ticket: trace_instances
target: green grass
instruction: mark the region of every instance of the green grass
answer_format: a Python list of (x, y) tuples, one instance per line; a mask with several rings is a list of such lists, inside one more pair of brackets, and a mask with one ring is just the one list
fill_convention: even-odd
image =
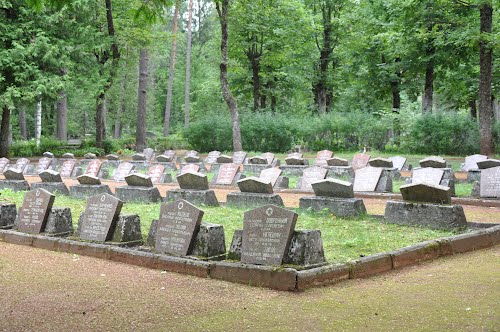
[[(296, 229), (317, 229), (321, 230), (326, 259), (330, 262), (343, 262), (371, 254), (393, 250), (423, 241), (451, 235), (454, 233), (447, 231), (433, 230), (425, 228), (384, 224), (373, 218), (368, 216), (356, 219), (346, 220), (325, 212), (317, 213), (294, 209), (299, 215)], [(224, 207), (200, 207), (205, 212), (203, 221), (224, 225), (226, 246), (228, 249), (235, 231), (243, 228), (243, 215), (246, 210)], [(146, 239), (152, 220), (159, 217), (160, 204), (149, 204), (127, 203), (123, 205), (122, 214), (139, 214), (141, 221), (141, 227), (144, 239)], [(74, 226), (77, 226), (78, 218), (85, 207), (85, 201), (58, 195), (53, 206), (71, 208)], [(22, 192), (13, 192), (9, 190), (2, 190), (0, 194), (0, 198), (15, 203), (20, 208), (24, 196)]]

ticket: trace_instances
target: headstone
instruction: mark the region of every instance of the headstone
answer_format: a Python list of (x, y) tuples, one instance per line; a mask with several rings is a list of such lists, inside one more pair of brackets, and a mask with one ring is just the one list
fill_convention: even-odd
[(97, 158), (96, 154), (92, 153), (87, 153), (84, 155), (84, 159), (97, 159)]
[(242, 193), (248, 193), (269, 194), (273, 194), (273, 188), (272, 184), (268, 181), (260, 178), (253, 177), (249, 177), (238, 181), (237, 184), (239, 188)]
[(39, 189), (43, 189), (51, 193), (55, 193), (57, 192), (63, 195), (69, 195), (69, 191), (62, 179), (60, 173), (52, 170), (46, 170), (39, 173), (39, 176), (42, 180), (42, 182), (33, 183), (31, 187), (33, 191), (34, 190)]
[(306, 160), (303, 158), (302, 157), (288, 156), (289, 157), (285, 158), (285, 163), (286, 165), (295, 166), (299, 166), (306, 165)]
[(275, 156), (274, 154), (270, 152), (267, 152), (261, 155), (261, 157), (265, 158), (267, 160), (267, 164), (273, 164), (274, 160), (275, 160)]
[(217, 162), (217, 158), (221, 155), (221, 152), (219, 151), (210, 151), (208, 155), (206, 159), (205, 158), (205, 163), (209, 164), (213, 164), (213, 163)]
[(209, 186), (207, 176), (204, 174), (191, 172), (187, 172), (178, 176), (177, 177), (177, 181), (181, 189), (200, 190), (208, 190)]
[(132, 155), (132, 160), (135, 161), (145, 161), (147, 160), (146, 156), (142, 153), (136, 153)]
[(15, 168), (23, 172), (25, 171), (26, 166), (30, 164), (30, 161), (26, 158), (19, 158), (16, 162), (14, 166), (14, 168)]
[(54, 158), (54, 154), (48, 151), (47, 151), (43, 153), (43, 156), (48, 158), (52, 159)]
[(238, 151), (233, 153), (233, 163), (239, 165), (243, 164), (246, 158), (247, 154), (246, 152), (242, 151)]
[(32, 233), (40, 233), (44, 231), (48, 216), (54, 202), (55, 196), (43, 189), (38, 189), (26, 193), (24, 197), (23, 204), (19, 211), (17, 222), (17, 230), (21, 232)]
[(149, 187), (147, 188), (153, 187), (153, 184), (150, 176), (138, 173), (135, 173), (128, 175), (124, 178), (128, 186), (141, 187)]
[(60, 173), (52, 170), (45, 170), (40, 173), (39, 176), (41, 178), (42, 182), (47, 182), (51, 183), (56, 182), (63, 182), (61, 177)]
[(233, 157), (225, 155), (221, 155), (217, 157), (216, 162), (222, 164), (229, 163), (233, 163)]
[(11, 169), (7, 169), (4, 173), (4, 178), (5, 176), (6, 180), (20, 181), (25, 181), (25, 178), (23, 173), (22, 170), (17, 169), (13, 168), (9, 168)]
[(188, 255), (193, 248), (195, 239), (200, 227), (204, 212), (200, 210), (185, 200), (179, 200), (174, 202), (162, 205), (160, 209), (160, 216), (156, 236), (155, 249), (162, 253), (184, 256)]
[(244, 223), (242, 239), (241, 260), (242, 263), (263, 265), (281, 265), (288, 249), (298, 216), (296, 213), (273, 205), (267, 205), (244, 213)]
[(477, 162), (477, 164), (479, 169), (486, 169), (500, 166), (500, 160), (494, 159), (486, 159), (488, 160)]
[(369, 155), (362, 153), (358, 153), (353, 156), (352, 166), (355, 171), (359, 169), (361, 169), (367, 166), (370, 159), (371, 158), (370, 155)]
[(297, 152), (294, 152), (287, 154), (287, 158), (303, 158), (303, 153)]
[(72, 174), (76, 164), (76, 160), (74, 159), (66, 159), (62, 164), (60, 171), (61, 177), (71, 177)]
[(275, 186), (280, 176), (281, 176), (282, 170), (276, 167), (272, 167), (274, 168), (270, 168), (262, 170), (260, 174), (259, 179), (264, 180), (262, 181), (270, 182), (273, 188)]
[(327, 165), (330, 166), (337, 166), (344, 167), (349, 166), (349, 161), (346, 159), (341, 158), (337, 157), (333, 157), (335, 158), (330, 158), (326, 160)]
[(0, 229), (8, 229), (12, 228), (15, 224), (17, 213), (16, 205), (13, 203), (4, 202), (0, 201)]
[(311, 183), (320, 180), (325, 179), (327, 172), (327, 170), (321, 167), (316, 166), (312, 166), (305, 169), (304, 168), (303, 175), (300, 181), (300, 185), (299, 189), (306, 191), (312, 191), (312, 187)]
[(368, 164), (373, 167), (392, 168), (394, 167), (392, 161), (388, 159), (378, 157), (380, 158), (374, 158), (370, 160), (369, 160)]
[(382, 175), (383, 169), (376, 167), (363, 167), (365, 168), (358, 169), (355, 174), (354, 185), (354, 192), (372, 192), (376, 191), (377, 186), (380, 179)]
[(115, 181), (124, 181), (125, 177), (130, 174), (130, 172), (134, 169), (134, 165), (128, 162), (122, 162), (124, 163), (120, 163), (114, 172), (112, 179)]
[(178, 199), (183, 199), (191, 203), (196, 205), (219, 206), (219, 203), (215, 194), (214, 190), (210, 190), (209, 187), (207, 176), (204, 174), (192, 172), (188, 172), (177, 176), (177, 181), (181, 189), (172, 189), (167, 191), (166, 201), (170, 202), (180, 200)]
[(255, 165), (265, 165), (269, 164), (267, 158), (260, 156), (254, 156), (249, 159), (249, 163)]
[(425, 167), (427, 168), (417, 168), (412, 171), (412, 183), (423, 183), (433, 185), (440, 185), (444, 175), (444, 171), (438, 168)]
[(65, 153), (60, 157), (63, 159), (75, 159), (75, 158), (74, 154), (70, 153)]
[(170, 158), (170, 161), (174, 161), (174, 160), (176, 156), (176, 152), (173, 150), (167, 150), (162, 154)]
[(335, 179), (323, 179), (325, 180), (316, 181), (312, 183), (312, 187), (316, 196), (327, 197), (350, 198), (354, 198), (353, 184), (349, 182)]
[(478, 169), (478, 167), (477, 162), (487, 160), (488, 158), (487, 156), (479, 154), (474, 154), (476, 155), (473, 155), (465, 157), (465, 162), (461, 168), (464, 171), (474, 170)]
[(185, 164), (181, 169), (180, 175), (188, 172), (192, 172), (197, 173), (199, 171), (200, 167), (199, 165), (193, 164)]
[(500, 198), (500, 166), (491, 168), (485, 169), (481, 171), (480, 190), (480, 196), (483, 197)]
[(83, 185), (101, 185), (101, 182), (99, 178), (98, 177), (85, 174), (82, 175), (77, 177), (78, 182)]
[(174, 155), (160, 155), (156, 157), (156, 161), (159, 162), (164, 163), (168, 163), (173, 162)]
[(326, 166), (327, 164), (327, 160), (333, 157), (333, 152), (329, 150), (321, 150), (323, 151), (318, 151), (317, 154), (315, 164), (317, 166)]
[(430, 156), (419, 161), (419, 163), (422, 168), (426, 167), (439, 168), (446, 168), (446, 161), (444, 158), (437, 156)]
[(88, 198), (80, 227), (79, 236), (82, 240), (104, 242), (111, 239), (113, 235), (117, 220), (119, 216), (123, 203), (118, 199), (108, 194), (101, 194)]
[(35, 170), (36, 173), (38, 174), (43, 171), (48, 169), (50, 166), (53, 160), (52, 158), (45, 157), (41, 157), (39, 161)]
[(1, 158), (0, 159), (0, 174), (6, 169), (7, 165), (9, 165), (10, 160), (4, 157), (3, 157)]
[(215, 183), (215, 184), (220, 185), (231, 185), (234, 181), (239, 169), (239, 165), (237, 165), (232, 163), (230, 164), (222, 164), (219, 169)]
[(112, 161), (116, 161), (120, 160), (120, 157), (118, 155), (114, 154), (109, 154), (106, 156), (107, 160)]
[(192, 150), (190, 150), (186, 152), (185, 156), (197, 156), (199, 155), (198, 151)]
[(434, 185), (423, 183), (415, 183), (401, 186), (400, 191), (404, 200), (414, 202), (434, 203), (441, 204), (451, 204), (451, 191), (449, 187), (438, 185)]
[(88, 176), (98, 177), (99, 172), (101, 167), (101, 161), (97, 159), (92, 159), (88, 164), (86, 169), (84, 173), (84, 175), (90, 175)]
[(149, 168), (148, 173), (149, 177), (150, 176), (153, 183), (153, 184), (157, 184), (161, 183), (164, 175), (165, 167), (162, 165), (153, 165)]
[(154, 155), (154, 150), (151, 148), (147, 148), (143, 150), (143, 154), (145, 155), (147, 161), (151, 161), (153, 159)]
[(393, 165), (393, 167), (397, 168), (400, 171), (402, 171), (405, 167), (407, 160), (405, 157), (399, 156), (395, 156), (393, 157), (387, 158), (392, 161)]
[(185, 155), (184, 161), (187, 163), (196, 163), (201, 161), (201, 159), (200, 157), (196, 155), (197, 156), (193, 155), (187, 155), (186, 157)]

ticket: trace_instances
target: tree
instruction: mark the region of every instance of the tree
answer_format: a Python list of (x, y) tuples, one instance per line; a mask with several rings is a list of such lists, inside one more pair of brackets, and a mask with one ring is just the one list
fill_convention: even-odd
[(146, 105), (147, 99), (148, 77), (148, 61), (149, 53), (147, 49), (141, 49), (140, 54), (139, 73), (138, 96), (137, 124), (136, 127), (136, 151), (143, 151), (146, 147), (146, 112), (147, 110)]
[(494, 152), (494, 144), (492, 134), (492, 122), (493, 118), (492, 101), (492, 60), (493, 62), (492, 48), (489, 37), (491, 36), (492, 30), (492, 24), (493, 8), (491, 2), (485, 1), (480, 7), (480, 42), (479, 46), (480, 50), (480, 72), (479, 95), (480, 138), (480, 152), (485, 155), (492, 155)]
[(186, 62), (186, 68), (185, 91), (185, 112), (184, 127), (188, 128), (190, 119), (190, 92), (191, 70), (191, 58), (192, 36), (192, 22), (193, 4), (193, 0), (189, 0), (188, 21), (187, 39)]

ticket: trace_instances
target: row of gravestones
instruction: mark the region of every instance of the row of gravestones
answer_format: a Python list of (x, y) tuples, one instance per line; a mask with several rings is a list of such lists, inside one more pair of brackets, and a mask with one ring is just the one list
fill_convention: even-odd
[[(185, 200), (180, 199), (173, 202), (161, 204), (159, 219), (152, 222), (146, 244), (140, 250), (151, 250), (158, 253), (183, 257), (188, 256), (216, 260), (227, 259), (239, 259), (242, 263), (262, 265), (275, 265), (290, 264), (309, 267), (325, 264), (320, 230), (296, 231), (295, 226), (298, 216), (295, 212), (272, 205), (263, 206), (246, 212), (244, 216), (243, 230), (235, 232), (229, 253), (226, 254), (224, 227), (220, 225), (202, 222), (204, 212)], [(26, 193), (18, 215), (14, 204), (0, 203), (0, 228), (5, 229), (13, 228), (17, 232), (65, 237), (73, 240), (86, 241), (123, 246), (138, 246), (143, 245), (140, 218), (136, 215), (124, 216), (120, 214), (124, 202), (108, 194), (102, 194), (91, 197), (87, 200), (85, 209), (79, 218), (77, 230), (73, 232), (72, 218), (70, 209), (53, 208), (55, 196), (41, 188)]]

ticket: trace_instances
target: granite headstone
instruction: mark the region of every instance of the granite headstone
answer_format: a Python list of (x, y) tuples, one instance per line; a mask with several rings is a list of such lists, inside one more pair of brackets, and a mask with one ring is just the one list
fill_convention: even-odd
[(55, 196), (43, 189), (38, 189), (26, 193), (24, 197), (23, 204), (19, 211), (17, 222), (17, 230), (21, 232), (30, 233), (40, 233), (44, 231), (48, 216), (55, 200)]
[(113, 235), (114, 229), (123, 204), (120, 200), (108, 194), (101, 194), (88, 198), (81, 223), (79, 236), (83, 240), (103, 242), (110, 240)]

